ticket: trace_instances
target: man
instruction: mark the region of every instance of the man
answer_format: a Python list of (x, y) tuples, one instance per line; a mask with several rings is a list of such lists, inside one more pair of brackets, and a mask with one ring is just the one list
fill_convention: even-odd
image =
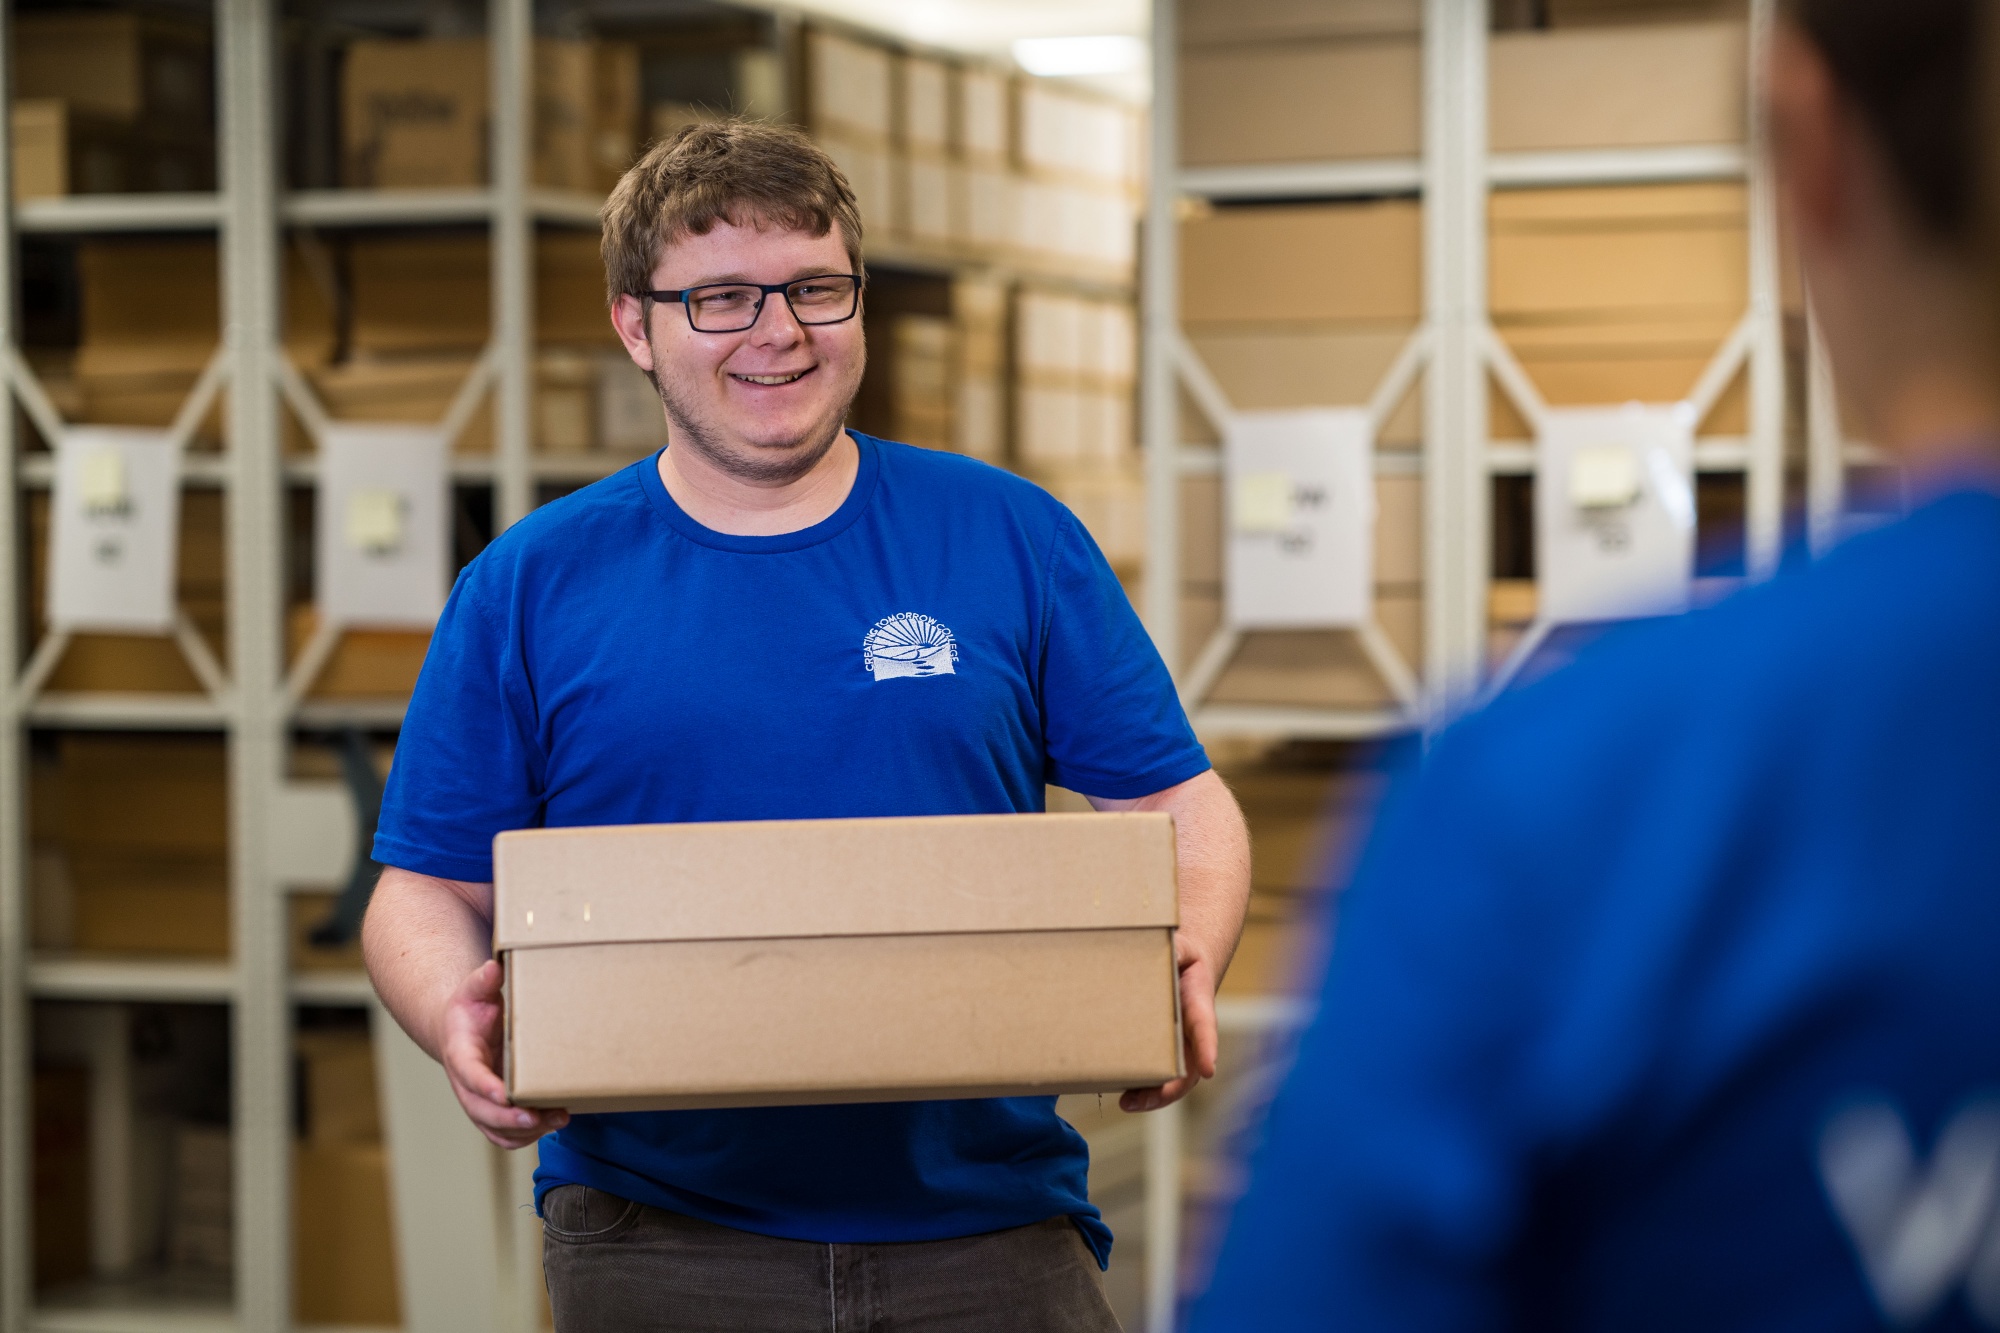
[(1248, 844), (1240, 813), (1193, 738), (1167, 675), (1101, 554), (1071, 515), (1035, 486), (975, 461), (876, 440), (841, 429), (863, 372), (861, 228), (851, 190), (824, 154), (794, 129), (734, 121), (690, 128), (646, 153), (606, 204), (603, 242), (616, 331), (662, 398), (671, 442), (659, 455), (539, 510), (504, 534), (463, 573), (438, 628), (402, 732), (375, 848), (385, 870), (363, 932), (374, 985), (400, 1022), (443, 1065), (468, 1116), (497, 1144), (543, 1142), (536, 1190), (547, 1233), (545, 1264), (557, 1329), (1115, 1329), (1100, 1286), (1111, 1237), (1086, 1196), (1087, 1150), (1046, 1098), (585, 1116), (510, 1107), (499, 1076), (499, 967), (489, 959), (492, 835), (539, 825), (1039, 811), (1048, 781), (1085, 793), (1099, 810), (1169, 810), (1176, 818), (1182, 902), (1178, 943), (1188, 1077), (1124, 1095), (1129, 1111), (1165, 1106), (1215, 1067), (1213, 997), (1248, 904)]
[(1976, 0), (1796, 0), (1780, 25), (1765, 87), (1785, 207), (1839, 384), (1861, 427), (1905, 467), (1914, 501), (1909, 516), (1703, 614), (1618, 631), (1575, 662), (1446, 733), (1422, 776), (1393, 802), (1345, 906), (1316, 1026), (1304, 1040), (1196, 1326), (1201, 1329), (1840, 1330), (2000, 1326), (2000, 643), (2000, 417), (1994, 344), (1974, 232)]

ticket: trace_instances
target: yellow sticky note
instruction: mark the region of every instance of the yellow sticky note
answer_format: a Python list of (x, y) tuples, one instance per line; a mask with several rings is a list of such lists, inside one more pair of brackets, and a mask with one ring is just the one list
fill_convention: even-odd
[(1231, 505), (1232, 527), (1239, 533), (1263, 533), (1283, 531), (1291, 527), (1293, 512), (1293, 485), (1290, 477), (1283, 473), (1251, 473), (1238, 476), (1232, 488)]
[(351, 547), (371, 553), (383, 554), (395, 551), (402, 545), (404, 524), (404, 500), (398, 492), (385, 489), (365, 489), (351, 492), (346, 509), (346, 536)]
[(84, 455), (79, 470), (79, 488), (84, 509), (91, 512), (120, 511), (127, 506), (129, 495), (127, 469), (124, 455), (115, 449), (106, 448)]
[(1579, 508), (1619, 508), (1630, 504), (1639, 498), (1641, 483), (1639, 461), (1636, 451), (1625, 445), (1614, 444), (1580, 448), (1572, 457), (1570, 472), (1570, 500)]

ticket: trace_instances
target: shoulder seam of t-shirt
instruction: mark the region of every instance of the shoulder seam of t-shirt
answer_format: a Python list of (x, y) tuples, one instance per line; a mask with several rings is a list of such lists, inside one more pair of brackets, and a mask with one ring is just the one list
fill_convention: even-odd
[(1056, 506), (1059, 516), (1053, 532), (1043, 574), (1041, 628), (1042, 648), (1046, 652), (1051, 633), (1054, 601), (1054, 572), (1060, 557), (1060, 548), (1067, 534), (1067, 527), (1075, 522), (1067, 507), (1058, 502)]

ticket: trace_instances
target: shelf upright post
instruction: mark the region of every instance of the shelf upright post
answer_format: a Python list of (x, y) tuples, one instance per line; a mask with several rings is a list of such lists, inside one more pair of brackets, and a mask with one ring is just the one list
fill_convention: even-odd
[[(30, 1034), (27, 969), (29, 927), (26, 886), (26, 778), (24, 721), (15, 687), (22, 665), (19, 547), (19, 445), (11, 385), (0, 379), (0, 464), (5, 474), (4, 503), (0, 503), (0, 1333), (26, 1333), (32, 1285)], [(13, 346), (18, 299), (12, 193), (11, 134), (0, 139), (0, 296), (0, 349)], [(13, 6), (0, 3), (0, 107), (11, 106), (11, 47), (7, 30)]]
[(535, 504), (531, 465), (533, 392), (534, 268), (534, 224), (528, 209), (533, 78), (532, 0), (490, 0), (488, 11), (492, 121), (492, 214), (490, 240), (493, 338), (498, 356), (493, 394), (496, 453), (496, 525), (502, 529), (524, 517)]
[(217, 0), (215, 15), (219, 57), (222, 309), (231, 373), (228, 395), (227, 534), (231, 684), (227, 703), (232, 947), (234, 956), (233, 1089), (235, 1295), (239, 1329), (283, 1330), (291, 1320), (291, 1008), (287, 992), (284, 904), (271, 878), (265, 841), (272, 814), (270, 796), (281, 782), (284, 741), (282, 701), (282, 477), (275, 355), (282, 338), (279, 305), (278, 157), (275, 0)]
[(1749, 248), (1749, 290), (1753, 337), (1749, 359), (1750, 439), (1746, 487), (1746, 572), (1752, 580), (1767, 578), (1777, 571), (1783, 540), (1783, 523), (1786, 390), (1777, 230), (1776, 185), (1770, 163), (1760, 84), (1775, 23), (1775, 0), (1751, 0), (1749, 53), (1750, 115), (1747, 161)]
[(1484, 0), (1425, 0), (1423, 48), (1423, 232), (1426, 317), (1434, 339), (1424, 395), (1424, 653), (1432, 719), (1448, 719), (1453, 706), (1475, 696), (1482, 672), (1488, 563), (1487, 391), (1483, 337), (1486, 326), (1486, 113), (1488, 4)]
[(1179, 335), (1178, 280), (1178, 46), (1176, 0), (1153, 0), (1151, 38), (1152, 101), (1145, 215), (1142, 230), (1140, 297), (1142, 326), (1141, 429), (1146, 488), (1147, 530), (1142, 613), (1157, 650), (1178, 676), (1183, 668), (1180, 640), (1180, 430), (1174, 348)]

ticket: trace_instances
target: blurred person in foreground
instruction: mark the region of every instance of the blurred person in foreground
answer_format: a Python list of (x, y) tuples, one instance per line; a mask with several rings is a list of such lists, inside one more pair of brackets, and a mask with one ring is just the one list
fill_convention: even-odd
[(2000, 1328), (2000, 425), (1979, 213), (1978, 123), (1986, 6), (1970, 0), (1799, 0), (1784, 5), (1764, 88), (1784, 205), (1842, 393), (1863, 430), (1907, 469), (1912, 512), (1803, 568), (1696, 615), (1621, 629), (1565, 668), (1446, 731), (1420, 776), (1393, 796), (1342, 911), (1318, 1018), (1277, 1101), (1197, 1330)]

